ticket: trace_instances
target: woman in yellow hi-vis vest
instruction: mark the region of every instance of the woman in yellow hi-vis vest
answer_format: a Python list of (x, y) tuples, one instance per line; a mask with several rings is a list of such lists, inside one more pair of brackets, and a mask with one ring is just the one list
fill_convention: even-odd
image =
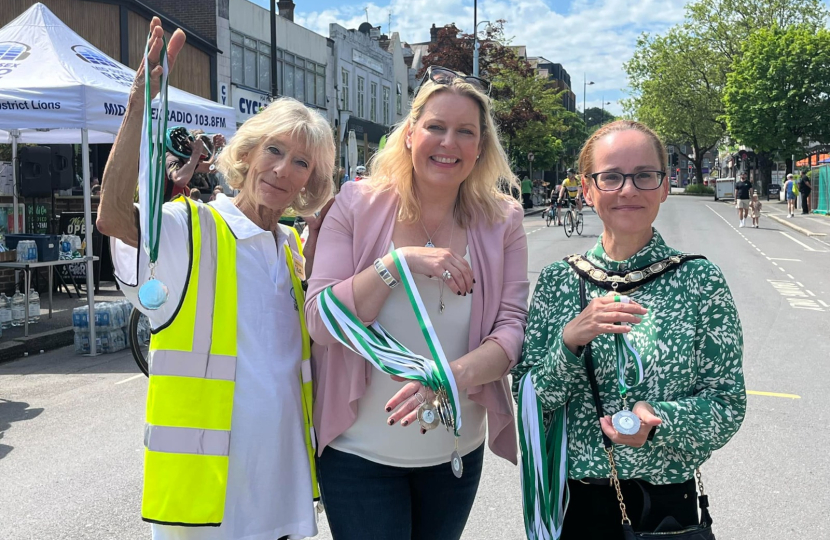
[[(150, 372), (144, 440), (144, 478), (141, 517), (152, 524), (154, 540), (271, 540), (308, 537), (317, 533), (314, 503), (317, 493), (313, 456), (315, 443), (311, 417), (310, 345), (303, 318), (305, 263), (296, 231), (277, 224), (285, 210), (311, 215), (331, 199), (334, 144), (328, 123), (322, 116), (293, 99), (280, 99), (242, 125), (219, 157), (219, 168), (231, 186), (240, 192), (233, 200), (219, 194), (209, 205), (181, 198), (163, 205), (158, 253), (153, 276), (169, 287), (169, 298), (158, 310), (144, 310), (154, 329), (150, 347)], [(144, 69), (138, 70), (124, 118), (105, 171), (97, 224), (102, 233), (114, 237), (113, 258), (116, 274), (127, 297), (138, 307), (137, 291), (150, 277), (147, 252), (139, 246), (138, 212), (133, 204), (144, 110)], [(150, 37), (151, 95), (158, 91), (161, 25), (154, 17)], [(179, 29), (168, 41), (168, 62), (171, 67), (185, 40)]]

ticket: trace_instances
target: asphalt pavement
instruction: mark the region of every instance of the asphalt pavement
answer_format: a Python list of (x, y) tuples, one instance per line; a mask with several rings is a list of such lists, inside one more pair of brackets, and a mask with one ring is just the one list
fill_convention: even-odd
[[(737, 436), (701, 468), (718, 539), (753, 540), (768, 538), (830, 539), (827, 511), (830, 506), (830, 469), (825, 449), (830, 445), (830, 413), (823, 403), (830, 380), (830, 275), (830, 245), (820, 237), (807, 237), (762, 216), (760, 229), (738, 227), (736, 210), (730, 205), (707, 198), (672, 196), (664, 205), (655, 225), (669, 244), (687, 252), (702, 253), (722, 268), (735, 297), (744, 331), (746, 381), (750, 392), (747, 418)], [(74, 356), (70, 347), (0, 365), (0, 540), (148, 539), (150, 530), (139, 518), (142, 459), (143, 409), (147, 383), (126, 352), (92, 358)], [(467, 540), (494, 539), (523, 540), (519, 469), (487, 452), (478, 496), (463, 538)], [(566, 238), (561, 227), (546, 227), (541, 215), (525, 217), (532, 287), (542, 269), (550, 262), (592, 247), (601, 231), (601, 222), (593, 210), (586, 210), (583, 235)], [(319, 538), (330, 539), (323, 519)]]

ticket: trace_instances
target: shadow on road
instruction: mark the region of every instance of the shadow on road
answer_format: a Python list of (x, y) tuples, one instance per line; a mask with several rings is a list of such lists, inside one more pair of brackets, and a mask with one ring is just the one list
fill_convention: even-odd
[(0, 377), (7, 375), (52, 374), (65, 375), (104, 374), (108, 373), (121, 374), (140, 373), (129, 349), (110, 354), (104, 354), (94, 357), (75, 355), (71, 348), (66, 348), (40, 355), (35, 355), (0, 364)]
[[(5, 433), (11, 426), (12, 422), (17, 422), (29, 420), (37, 417), (43, 412), (44, 408), (38, 408), (30, 409), (28, 403), (11, 401), (0, 398), (0, 439), (1, 441)], [(13, 447), (8, 445), (0, 444), (0, 459), (2, 459), (12, 451)]]

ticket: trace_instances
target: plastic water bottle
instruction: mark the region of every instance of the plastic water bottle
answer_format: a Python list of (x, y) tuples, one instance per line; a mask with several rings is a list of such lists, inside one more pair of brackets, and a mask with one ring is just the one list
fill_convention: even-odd
[(12, 326), (24, 326), (24, 318), (27, 308), (24, 295), (17, 289), (14, 295), (13, 295), (11, 304), (12, 318)]
[(9, 329), (12, 325), (12, 319), (11, 300), (4, 293), (0, 293), (0, 328), (5, 329)]
[(40, 300), (39, 295), (37, 291), (31, 288), (29, 298), (29, 319), (30, 323), (38, 323), (40, 319)]

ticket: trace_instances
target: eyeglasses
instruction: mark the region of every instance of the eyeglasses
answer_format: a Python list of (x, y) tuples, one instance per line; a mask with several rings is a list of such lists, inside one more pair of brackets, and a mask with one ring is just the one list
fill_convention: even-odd
[(415, 97), (428, 79), (436, 84), (447, 85), (451, 85), (455, 79), (461, 79), (470, 84), (483, 93), (489, 96), (492, 84), (488, 81), (479, 77), (465, 75), (450, 69), (438, 66), (429, 66), (422, 79), (415, 93)]
[(636, 173), (626, 174), (615, 172), (602, 172), (590, 174), (597, 188), (601, 191), (617, 191), (622, 189), (626, 178), (630, 178), (635, 188), (642, 190), (656, 190), (661, 186), (666, 174), (664, 171), (641, 171)]

